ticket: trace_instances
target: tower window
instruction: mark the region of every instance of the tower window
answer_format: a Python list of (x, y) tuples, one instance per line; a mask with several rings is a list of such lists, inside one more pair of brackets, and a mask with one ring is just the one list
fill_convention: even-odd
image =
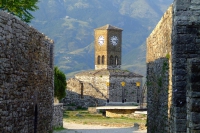
[(97, 60), (97, 64), (100, 64), (100, 56), (98, 56)]
[(110, 65), (113, 65), (113, 56), (111, 54), (110, 59)]
[(104, 54), (102, 57), (102, 64), (104, 64)]
[(118, 58), (119, 57), (115, 56), (115, 65), (118, 65)]

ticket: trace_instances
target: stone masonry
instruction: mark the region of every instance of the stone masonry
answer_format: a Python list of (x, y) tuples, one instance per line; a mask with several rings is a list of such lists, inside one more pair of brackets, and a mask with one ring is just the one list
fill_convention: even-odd
[(53, 106), (53, 97), (54, 93), (53, 84), (53, 41), (44, 35), (40, 33), (35, 29), (31, 27), (27, 24), (17, 19), (17, 18), (10, 14), (0, 11), (0, 78), (0, 133), (31, 133), (35, 132), (40, 133), (47, 133), (52, 132)]
[[(84, 107), (86, 108), (90, 106), (94, 107), (95, 106), (100, 106), (105, 105), (105, 104), (108, 98), (110, 102), (122, 102), (122, 93), (124, 93), (124, 100), (125, 98), (127, 102), (137, 102), (137, 90), (138, 92), (138, 99), (141, 100), (141, 85), (140, 88), (136, 87), (136, 82), (140, 82), (142, 85), (142, 76), (134, 73), (122, 70), (109, 70), (101, 69), (103, 70), (86, 71), (75, 75), (75, 78), (72, 78), (67, 81), (67, 95), (65, 99), (63, 99), (65, 105), (74, 104), (78, 106)], [(126, 84), (123, 88), (121, 84), (122, 81), (126, 82)]]
[(56, 128), (63, 127), (63, 104), (61, 103), (54, 103), (54, 107), (53, 120), (53, 127)]
[(166, 133), (199, 133), (200, 131), (200, 105), (199, 98), (200, 100), (199, 91), (199, 74), (200, 44), (200, 38), (199, 34), (200, 28), (200, 0), (174, 0), (173, 4), (169, 8), (151, 34), (147, 39), (147, 82), (148, 98), (147, 102), (148, 106), (148, 122), (147, 120), (148, 128), (148, 133), (157, 133), (161, 132)]
[(171, 98), (172, 88), (171, 81), (172, 83), (171, 72), (172, 74), (171, 69), (172, 65), (171, 60), (171, 48), (171, 44), (172, 22), (172, 6), (170, 6), (156, 27), (148, 38), (147, 41), (147, 91), (147, 98), (148, 104), (147, 102), (148, 116), (148, 132), (151, 133), (156, 133), (160, 130), (163, 132), (168, 132), (168, 128), (166, 128), (168, 125), (168, 114), (171, 103), (170, 104)]
[(199, 88), (200, 84), (199, 82), (200, 76), (200, 58), (196, 58), (188, 60), (188, 66), (187, 71), (188, 69), (187, 83), (188, 81), (187, 87), (187, 91), (186, 95), (187, 99), (186, 98), (187, 104), (187, 132), (190, 133), (195, 133), (200, 132), (200, 92)]

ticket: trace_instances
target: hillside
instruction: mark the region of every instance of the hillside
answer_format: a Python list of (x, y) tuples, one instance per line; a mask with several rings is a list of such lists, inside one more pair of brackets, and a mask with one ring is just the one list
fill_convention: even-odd
[(48, 36), (54, 40), (55, 44), (55, 63), (68, 77), (73, 76), (73, 74), (79, 71), (91, 69), (94, 69), (94, 48), (93, 44), (94, 38), (94, 29), (98, 27), (102, 26), (106, 24), (110, 24), (123, 29), (122, 54), (123, 55), (122, 62), (122, 68), (130, 70), (144, 75), (146, 71), (145, 66), (146, 50), (145, 41), (148, 36), (151, 32), (165, 11), (172, 2), (172, 0), (55, 0), (45, 0), (38, 3), (40, 9), (32, 14), (36, 17), (31, 24), (34, 27)]

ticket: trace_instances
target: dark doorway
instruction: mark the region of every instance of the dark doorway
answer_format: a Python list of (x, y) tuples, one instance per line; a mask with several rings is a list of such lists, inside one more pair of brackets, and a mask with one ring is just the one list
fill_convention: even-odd
[(81, 81), (81, 99), (83, 99), (83, 83)]
[(36, 103), (35, 107), (34, 116), (34, 133), (37, 133), (37, 129), (38, 117), (38, 108)]

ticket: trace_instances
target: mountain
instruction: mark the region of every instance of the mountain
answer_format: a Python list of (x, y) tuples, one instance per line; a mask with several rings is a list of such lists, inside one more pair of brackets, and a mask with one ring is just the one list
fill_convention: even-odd
[(31, 13), (36, 17), (31, 23), (31, 25), (55, 41), (55, 65), (59, 67), (67, 76), (67, 78), (73, 76), (73, 74), (83, 70), (94, 69), (94, 29), (108, 24), (118, 27), (123, 29), (122, 52), (122, 68), (127, 69), (140, 74), (145, 75), (146, 71), (146, 65), (145, 61), (146, 55), (146, 48), (145, 43), (146, 39), (160, 19), (163, 14), (172, 2), (172, 0), (43, 0), (38, 3), (39, 9), (35, 12)]

